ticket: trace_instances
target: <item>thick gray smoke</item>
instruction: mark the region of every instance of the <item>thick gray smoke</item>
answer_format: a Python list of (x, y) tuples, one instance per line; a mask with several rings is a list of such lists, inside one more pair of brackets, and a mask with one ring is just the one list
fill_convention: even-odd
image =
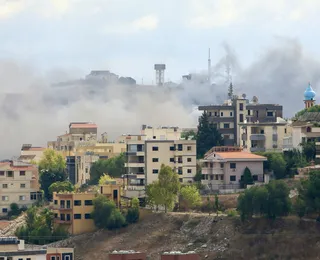
[[(262, 57), (247, 68), (242, 68), (235, 54), (229, 46), (225, 44), (224, 48), (226, 55), (213, 66), (212, 85), (210, 86), (202, 80), (205, 74), (199, 76), (200, 80), (183, 82), (176, 88), (149, 86), (120, 85), (116, 84), (108, 85), (104, 83), (77, 80), (85, 76), (81, 73), (56, 70), (45, 75), (38, 75), (37, 70), (29, 65), (6, 61), (0, 61), (0, 116), (1, 120), (0, 137), (2, 141), (0, 149), (0, 158), (7, 158), (19, 154), (19, 149), (23, 143), (45, 146), (47, 141), (56, 139), (57, 135), (63, 134), (66, 130), (70, 121), (93, 121), (98, 124), (100, 133), (107, 132), (111, 139), (125, 133), (138, 133), (142, 123), (156, 126), (163, 125), (173, 125), (183, 127), (195, 127), (197, 122), (197, 114), (191, 113), (194, 105), (200, 105), (220, 103), (227, 97), (227, 80), (225, 71), (228, 64), (232, 69), (233, 81), (236, 94), (246, 93), (249, 99), (254, 95), (258, 96), (260, 103), (276, 103), (284, 105), (284, 115), (290, 117), (297, 111), (303, 108), (303, 93), (309, 81), (313, 82), (313, 86), (316, 91), (320, 76), (319, 69), (320, 63), (307, 56), (298, 42), (290, 40), (278, 39), (277, 44), (266, 51)], [(74, 79), (72, 83), (51, 86), (55, 83)]]

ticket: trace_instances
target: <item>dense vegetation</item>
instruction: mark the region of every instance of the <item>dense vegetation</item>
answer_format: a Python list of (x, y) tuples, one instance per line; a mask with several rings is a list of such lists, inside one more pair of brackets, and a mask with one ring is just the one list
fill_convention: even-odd
[(65, 172), (66, 167), (66, 163), (63, 157), (55, 151), (51, 149), (48, 149), (44, 151), (43, 157), (39, 163), (40, 180), (39, 181), (45, 197), (48, 201), (52, 199), (52, 193), (49, 192), (49, 188), (53, 183), (58, 182), (62, 182), (66, 181), (67, 177), (66, 170)]
[(289, 198), (289, 189), (285, 183), (281, 181), (271, 181), (268, 185), (262, 186), (255, 186), (245, 190), (245, 192), (239, 196), (238, 201), (238, 210), (240, 214), (242, 220), (251, 219), (253, 215), (267, 216), (267, 218), (274, 219), (282, 216), (286, 216), (290, 213), (291, 209), (291, 202)]
[(307, 112), (320, 112), (320, 105), (315, 105), (307, 109), (304, 109), (300, 111), (295, 114), (295, 118), (298, 118)]
[(117, 229), (127, 225), (128, 224), (137, 222), (139, 219), (139, 200), (137, 203), (137, 199), (133, 199), (130, 207), (127, 211), (122, 213), (116, 206), (114, 202), (108, 199), (102, 195), (98, 195), (93, 201), (94, 209), (92, 213), (92, 216), (96, 226), (102, 229)]
[(36, 207), (30, 207), (26, 212), (26, 224), (16, 230), (15, 234), (18, 238), (23, 239), (28, 243), (37, 244), (41, 245), (60, 240), (64, 239), (68, 237), (68, 233), (63, 227), (53, 228), (53, 222), (54, 216), (52, 211), (46, 208), (41, 209)]
[(118, 156), (105, 160), (101, 160), (101, 159), (96, 162), (93, 163), (90, 170), (90, 183), (93, 184), (98, 184), (100, 178), (103, 174), (107, 174), (111, 177), (116, 178), (116, 177), (120, 177), (126, 173), (125, 164), (126, 159), (124, 154), (123, 153)]

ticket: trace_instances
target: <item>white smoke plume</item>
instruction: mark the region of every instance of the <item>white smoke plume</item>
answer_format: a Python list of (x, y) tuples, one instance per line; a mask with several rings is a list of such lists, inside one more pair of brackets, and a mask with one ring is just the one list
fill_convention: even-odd
[[(100, 133), (107, 132), (111, 140), (124, 133), (138, 133), (142, 124), (157, 126), (162, 125), (171, 125), (183, 127), (196, 127), (197, 121), (195, 114), (191, 115), (194, 105), (203, 105), (219, 103), (227, 97), (227, 87), (225, 77), (225, 69), (227, 62), (232, 67), (233, 81), (236, 94), (246, 93), (248, 98), (258, 96), (260, 103), (277, 103), (283, 105), (285, 117), (290, 117), (303, 107), (303, 93), (309, 81), (313, 82), (313, 88), (317, 91), (320, 75), (319, 70), (320, 66), (319, 62), (305, 54), (300, 44), (296, 41), (279, 38), (275, 45), (269, 48), (260, 58), (247, 68), (242, 68), (234, 51), (228, 45), (224, 45), (225, 55), (213, 67), (213, 85), (191, 81), (183, 83), (175, 88), (158, 87), (154, 86), (110, 85), (91, 83), (80, 79), (84, 75), (74, 71), (55, 70), (44, 75), (38, 75), (37, 69), (27, 64), (22, 64), (10, 61), (0, 61), (0, 115), (1, 121), (0, 136), (1, 140), (0, 153), (0, 159), (9, 158), (14, 155), (18, 155), (22, 144), (28, 143), (45, 147), (48, 140), (56, 140), (56, 136), (65, 133), (70, 121), (92, 121), (98, 124)], [(67, 86), (53, 86), (51, 84), (68, 80), (77, 80)]]

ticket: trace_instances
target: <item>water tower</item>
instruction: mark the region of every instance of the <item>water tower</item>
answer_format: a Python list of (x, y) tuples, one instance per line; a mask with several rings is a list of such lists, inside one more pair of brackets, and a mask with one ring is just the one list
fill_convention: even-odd
[(166, 65), (164, 64), (156, 64), (155, 63), (154, 68), (156, 72), (156, 85), (161, 86), (164, 84), (164, 72), (166, 68)]

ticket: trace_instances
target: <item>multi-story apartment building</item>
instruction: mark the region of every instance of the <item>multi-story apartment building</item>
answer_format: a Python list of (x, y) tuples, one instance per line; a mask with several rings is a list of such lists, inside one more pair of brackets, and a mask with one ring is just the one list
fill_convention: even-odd
[(149, 130), (151, 135), (135, 135), (127, 137), (127, 162), (125, 166), (130, 177), (130, 182), (129, 187), (136, 190), (144, 190), (145, 186), (157, 180), (162, 163), (169, 166), (179, 175), (180, 182), (187, 183), (192, 182), (196, 172), (196, 140), (187, 140), (181, 139), (180, 135), (176, 135), (174, 129), (167, 137), (163, 128), (159, 128), (159, 132), (157, 129)]
[(26, 163), (36, 162), (37, 163), (42, 159), (43, 153), (46, 148), (40, 147), (34, 147), (30, 144), (23, 144), (22, 149), (21, 147), (20, 158), (19, 156), (18, 160)]
[(74, 248), (48, 248), (46, 247), (33, 249), (25, 247), (24, 240), (21, 240), (16, 237), (0, 237), (0, 260), (74, 260)]
[(240, 130), (239, 123), (244, 123), (246, 119), (246, 121), (251, 123), (258, 122), (262, 123), (271, 122), (277, 122), (277, 117), (282, 117), (282, 106), (274, 104), (259, 104), (257, 99), (258, 98), (254, 97), (252, 102), (245, 98), (235, 97), (232, 101), (230, 100), (226, 101), (223, 105), (217, 105), (199, 106), (199, 110), (207, 113), (209, 117), (210, 122), (216, 126), (218, 130), (224, 138), (225, 145), (240, 145)]
[[(88, 192), (84, 193), (53, 193), (53, 202), (52, 206), (54, 213), (54, 225), (64, 225), (70, 234), (79, 234), (94, 231), (96, 228), (93, 220), (91, 216), (93, 209), (93, 199), (97, 196), (97, 192)], [(99, 193), (105, 196), (109, 199), (114, 201), (118, 207), (120, 204), (120, 185), (113, 182), (112, 183), (103, 185), (99, 187)]]
[(245, 168), (248, 167), (253, 177), (254, 181), (259, 182), (263, 182), (264, 180), (263, 162), (267, 160), (265, 157), (254, 154), (247, 152), (242, 151), (242, 149), (238, 147), (214, 147), (209, 151), (207, 152), (204, 159), (200, 161), (202, 168), (202, 173), (203, 177), (202, 184), (207, 185), (212, 189), (225, 189), (222, 187), (229, 185), (234, 188), (234, 187), (239, 188), (240, 186), (240, 181), (244, 173)]
[(276, 151), (282, 152), (284, 141), (283, 143), (284, 137), (289, 136), (287, 124), (287, 121), (281, 118), (277, 118), (277, 122), (266, 122), (262, 123), (258, 122), (254, 123), (250, 122), (239, 123), (240, 128), (241, 142), (241, 146), (251, 152), (255, 152)]
[(0, 215), (6, 215), (10, 209), (10, 203), (17, 203), (21, 207), (29, 207), (34, 203), (41, 198), (42, 194), (39, 190), (39, 185), (38, 168), (33, 165), (21, 162), (11, 161), (4, 161), (0, 163)]
[(52, 141), (48, 142), (48, 148), (55, 149), (53, 150), (59, 151), (65, 156), (73, 156), (76, 148), (80, 142), (86, 141), (95, 144), (97, 141), (97, 125), (93, 123), (87, 122), (71, 122), (69, 125), (69, 132), (65, 134), (58, 136), (56, 141)]

